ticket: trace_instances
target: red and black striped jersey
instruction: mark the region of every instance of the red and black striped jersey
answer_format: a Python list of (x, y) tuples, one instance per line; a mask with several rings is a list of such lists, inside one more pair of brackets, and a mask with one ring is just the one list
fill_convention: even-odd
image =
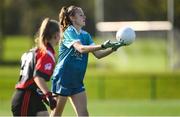
[(53, 48), (52, 48), (50, 44), (49, 43), (46, 47), (46, 50), (42, 50), (40, 49), (34, 48), (27, 52), (22, 55), (21, 60), (21, 67), (19, 80), (17, 84), (16, 83), (16, 88), (19, 89), (32, 89), (36, 90), (37, 88), (37, 86), (34, 81), (34, 77), (38, 76), (39, 77), (43, 78), (47, 81), (49, 81), (54, 69), (55, 65), (55, 52)]

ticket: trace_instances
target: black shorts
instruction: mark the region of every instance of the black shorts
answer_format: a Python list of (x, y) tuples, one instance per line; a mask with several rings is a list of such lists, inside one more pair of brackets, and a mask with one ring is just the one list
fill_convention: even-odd
[(17, 90), (14, 95), (12, 100), (11, 109), (13, 116), (36, 116), (38, 112), (45, 111), (47, 111), (47, 109), (45, 105), (42, 101), (41, 97), (35, 92), (30, 90)]

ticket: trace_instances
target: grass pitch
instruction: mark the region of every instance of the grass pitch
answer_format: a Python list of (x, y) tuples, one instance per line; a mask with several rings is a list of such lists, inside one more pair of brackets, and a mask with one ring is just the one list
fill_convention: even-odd
[[(108, 99), (110, 100), (89, 100), (88, 103), (88, 108), (90, 116), (180, 116), (180, 110), (179, 112), (180, 105), (180, 101), (178, 100), (160, 100), (156, 101), (144, 100), (114, 100)], [(10, 109), (10, 100), (8, 101), (0, 101), (1, 106), (0, 107), (0, 116), (12, 116)], [(66, 116), (75, 116), (75, 114), (72, 107), (68, 101), (64, 110), (63, 115)]]
[[(96, 59), (90, 54), (88, 69), (85, 82), (88, 98), (88, 106), (89, 112), (91, 116), (154, 116), (180, 116), (180, 110), (179, 112), (180, 104), (180, 98), (179, 89), (180, 91), (179, 73), (168, 72), (167, 63), (168, 65), (166, 43), (163, 39), (153, 39), (157, 41), (154, 41), (151, 39), (137, 39), (132, 45), (127, 47), (121, 48), (115, 53), (103, 59), (99, 60)], [(11, 100), (14, 90), (15, 83), (17, 82), (19, 75), (19, 66), (0, 66), (0, 116), (11, 116), (10, 106)], [(19, 61), (22, 53), (26, 51), (32, 47), (32, 42), (29, 38), (25, 37), (8, 37), (5, 41), (5, 52), (3, 58), (8, 61), (11, 60)], [(155, 90), (156, 95), (156, 99), (152, 100), (150, 94), (151, 96), (151, 77), (155, 76), (157, 79), (157, 85)], [(71, 116), (76, 115), (68, 101), (63, 114)]]

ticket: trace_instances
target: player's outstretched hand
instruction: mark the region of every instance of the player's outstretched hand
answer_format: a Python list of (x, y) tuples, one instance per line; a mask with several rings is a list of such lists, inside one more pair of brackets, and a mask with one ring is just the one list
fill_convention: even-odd
[(116, 43), (114, 43), (109, 40), (105, 41), (102, 45), (101, 43), (101, 46), (103, 49), (110, 48), (116, 45), (114, 44)]
[(117, 51), (119, 47), (120, 49), (121, 46), (125, 46), (127, 45), (123, 42), (125, 41), (123, 41), (115, 43), (113, 47), (112, 48), (113, 51)]
[(45, 94), (45, 98), (43, 99), (44, 101), (50, 108), (52, 111), (56, 106), (57, 102), (56, 101), (53, 97), (51, 92), (49, 92)]

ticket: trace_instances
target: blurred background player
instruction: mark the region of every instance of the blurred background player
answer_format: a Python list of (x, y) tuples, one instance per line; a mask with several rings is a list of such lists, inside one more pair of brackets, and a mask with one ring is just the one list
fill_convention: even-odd
[(116, 45), (112, 43), (109, 41), (104, 42), (102, 45), (95, 45), (89, 33), (81, 29), (84, 25), (85, 26), (86, 17), (84, 14), (83, 10), (79, 7), (74, 6), (70, 6), (68, 7), (63, 7), (60, 12), (59, 17), (60, 22), (60, 26), (61, 32), (64, 33), (60, 35), (62, 36), (62, 41), (59, 48), (59, 58), (55, 70), (53, 74), (52, 88), (52, 92), (58, 95), (57, 100), (57, 106), (52, 112), (52, 116), (57, 116), (62, 115), (63, 110), (65, 105), (68, 98), (69, 97), (72, 105), (75, 111), (78, 116), (88, 116), (87, 103), (87, 99), (83, 81), (87, 66), (88, 60), (88, 54), (89, 52), (93, 53), (94, 56), (99, 59), (104, 57), (110, 54), (118, 48), (120, 47), (120, 45)]
[(21, 66), (20, 77), (18, 82), (16, 86), (16, 91), (14, 96), (13, 96), (11, 109), (12, 111), (13, 116), (47, 116), (49, 115), (47, 109), (42, 100), (43, 100), (49, 105), (51, 109), (55, 108), (57, 102), (53, 99), (52, 94), (49, 90), (46, 81), (49, 81), (53, 71), (55, 64), (55, 55), (54, 46), (57, 45), (60, 38), (60, 32), (58, 22), (54, 20), (50, 20), (49, 18), (45, 18), (42, 23), (38, 33), (38, 36), (36, 40), (37, 43), (37, 47), (32, 49), (28, 52), (23, 54), (21, 58)]

